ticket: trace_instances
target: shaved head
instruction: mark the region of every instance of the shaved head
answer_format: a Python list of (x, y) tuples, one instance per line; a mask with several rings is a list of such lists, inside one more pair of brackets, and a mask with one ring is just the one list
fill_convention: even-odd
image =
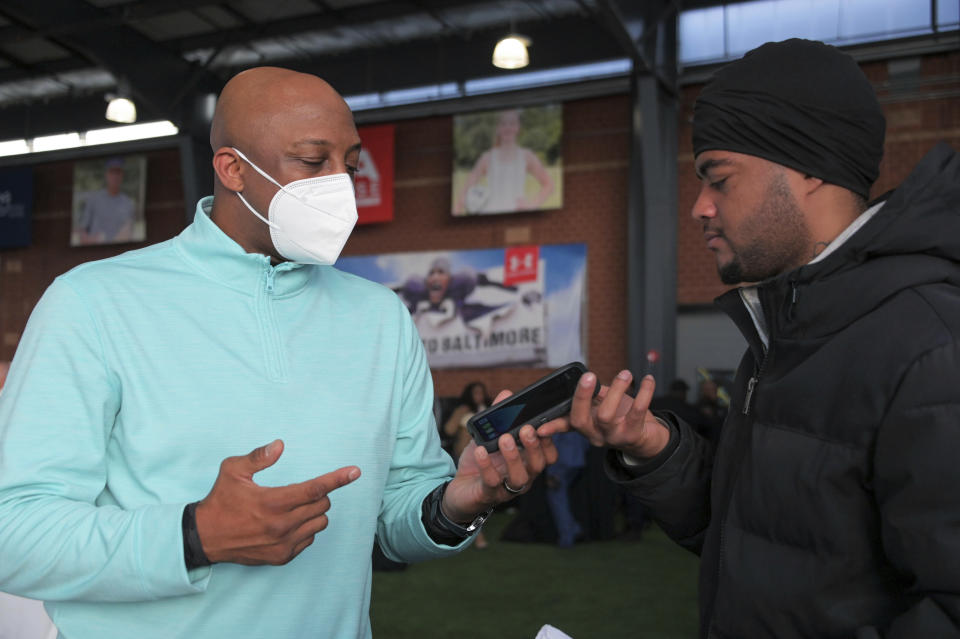
[[(354, 174), (359, 163), (360, 141), (350, 109), (344, 100), (327, 82), (313, 75), (275, 67), (259, 67), (240, 72), (225, 85), (219, 97), (211, 126), (210, 141), (214, 156), (215, 183), (212, 219), (226, 233), (249, 252), (268, 254), (276, 261), (282, 261), (275, 251), (269, 236), (269, 228), (246, 209), (236, 194), (240, 193), (264, 218), (268, 217), (270, 203), (278, 189), (277, 185), (256, 172), (250, 163), (254, 164), (282, 186), (297, 180), (341, 173)], [(240, 158), (237, 149), (248, 159)]]
[(259, 67), (244, 71), (233, 77), (224, 87), (219, 97), (211, 126), (210, 142), (213, 151), (226, 146), (254, 150), (258, 143), (277, 133), (276, 127), (283, 125), (286, 120), (299, 117), (316, 118), (321, 110), (331, 117), (339, 116), (353, 126), (352, 114), (343, 99), (327, 82), (316, 76), (276, 67)]

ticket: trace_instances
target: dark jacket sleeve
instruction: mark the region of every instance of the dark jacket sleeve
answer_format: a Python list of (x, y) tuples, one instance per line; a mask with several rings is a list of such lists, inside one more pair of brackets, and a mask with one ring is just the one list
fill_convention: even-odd
[(706, 440), (695, 433), (692, 427), (671, 413), (660, 412), (656, 415), (671, 424), (671, 442), (667, 449), (674, 447), (673, 452), (661, 463), (653, 468), (645, 465), (637, 469), (624, 467), (617, 451), (611, 451), (606, 458), (606, 471), (610, 478), (630, 490), (646, 508), (667, 534), (680, 545), (699, 554), (710, 518), (710, 479), (712, 467), (712, 451)]
[(928, 352), (913, 363), (903, 379), (879, 432), (874, 458), (874, 489), (880, 513), (883, 548), (915, 603), (898, 616), (888, 628), (863, 628), (857, 637), (881, 636), (891, 639), (960, 636), (960, 389), (960, 344), (952, 343)]

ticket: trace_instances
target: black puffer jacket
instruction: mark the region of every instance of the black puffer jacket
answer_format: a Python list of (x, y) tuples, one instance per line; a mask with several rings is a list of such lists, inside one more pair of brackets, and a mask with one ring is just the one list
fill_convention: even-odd
[(750, 347), (739, 368), (730, 412), (715, 455), (685, 424), (679, 424), (679, 446), (662, 466), (630, 482), (673, 539), (701, 554), (701, 635), (712, 639), (777, 637), (934, 639), (960, 636), (960, 156), (943, 143), (932, 150), (871, 220), (825, 260), (788, 272), (758, 287), (771, 342), (766, 353), (737, 290), (717, 299), (746, 335)]

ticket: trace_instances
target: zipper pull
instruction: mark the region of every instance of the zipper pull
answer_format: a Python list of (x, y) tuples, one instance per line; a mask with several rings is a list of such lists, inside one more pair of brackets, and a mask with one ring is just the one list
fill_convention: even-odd
[(272, 294), (274, 290), (274, 278), (275, 272), (271, 267), (266, 273), (266, 291)]
[(744, 404), (742, 411), (743, 415), (749, 415), (752, 398), (753, 394), (757, 381), (757, 377), (753, 375), (748, 381), (747, 388), (747, 392), (745, 397)]

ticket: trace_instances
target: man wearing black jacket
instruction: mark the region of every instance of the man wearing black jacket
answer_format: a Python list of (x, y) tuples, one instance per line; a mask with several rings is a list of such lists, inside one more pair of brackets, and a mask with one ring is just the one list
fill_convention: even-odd
[(655, 381), (645, 376), (635, 399), (625, 394), (632, 376), (625, 370), (591, 402), (596, 375), (583, 375), (569, 421), (556, 420), (541, 435), (573, 427), (597, 445), (609, 446), (608, 474), (634, 491), (673, 540), (701, 555), (700, 598), (701, 638), (960, 638), (960, 156), (944, 143), (933, 148), (898, 189), (867, 205), (866, 196), (878, 173), (885, 123), (871, 86), (850, 56), (819, 42), (791, 40), (766, 44), (720, 71), (698, 97), (694, 117), (695, 168), (703, 186), (692, 210), (725, 283), (752, 282), (717, 299), (745, 335), (749, 346), (739, 366), (729, 414), (715, 452), (682, 419), (647, 411)]

